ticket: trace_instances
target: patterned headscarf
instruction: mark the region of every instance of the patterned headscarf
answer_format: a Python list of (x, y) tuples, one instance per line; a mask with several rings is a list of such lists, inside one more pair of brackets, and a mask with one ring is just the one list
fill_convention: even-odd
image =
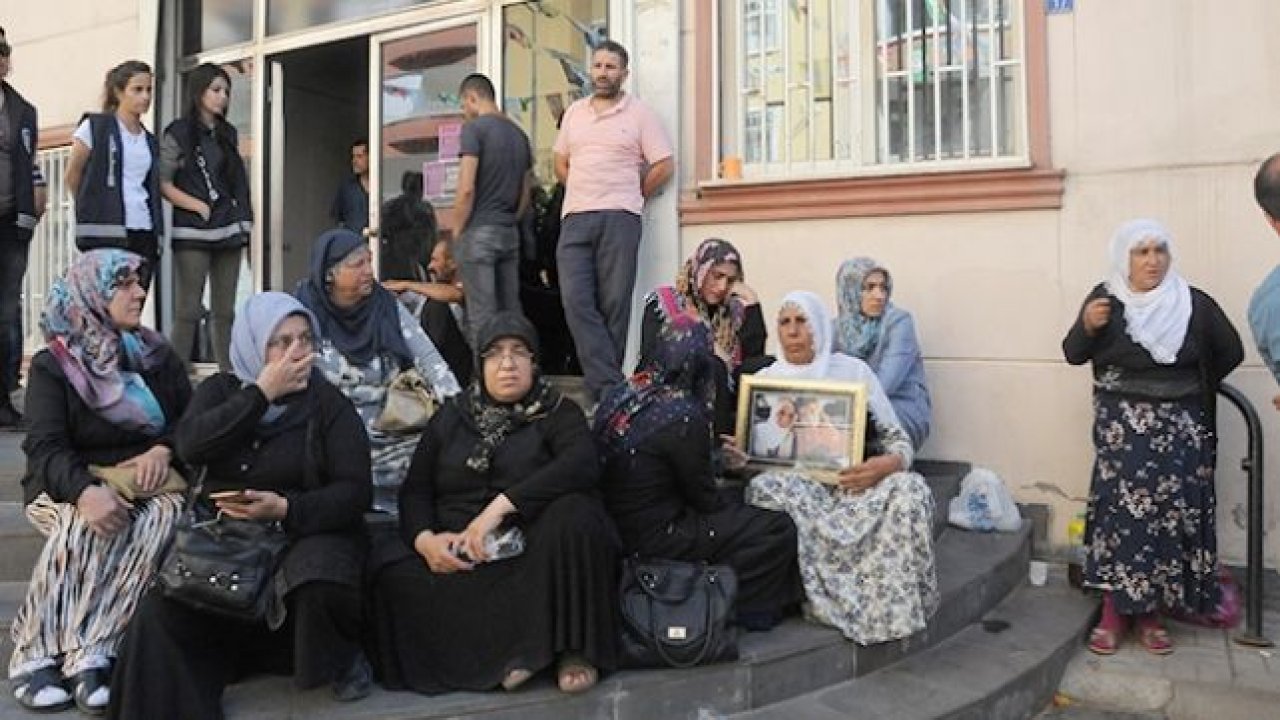
[(333, 303), (327, 286), (329, 270), (357, 250), (368, 247), (366, 242), (360, 235), (342, 228), (328, 231), (317, 238), (311, 252), (311, 267), (309, 276), (298, 283), (295, 294), (301, 303), (314, 313), (323, 338), (329, 340), (337, 351), (354, 364), (362, 365), (371, 361), (375, 356), (385, 353), (395, 357), (401, 368), (410, 366), (415, 360), (400, 329), (398, 302), (390, 292), (375, 281), (371, 295), (347, 309)]
[[(835, 350), (865, 360), (874, 352), (882, 336), (884, 318), (888, 315), (891, 306), (892, 288), (892, 277), (888, 270), (869, 257), (859, 257), (842, 262), (836, 277), (837, 289), (838, 313), (836, 323)], [(886, 301), (885, 310), (880, 316), (872, 318), (862, 314), (862, 294), (866, 278), (876, 272), (882, 273), (885, 279)]]
[[(538, 340), (536, 329), (523, 315), (509, 311), (503, 311), (494, 315), (480, 328), (476, 350), (477, 370), (469, 391), (461, 399), (463, 410), (469, 414), (481, 437), (466, 460), (467, 467), (477, 472), (487, 474), (495, 451), (515, 429), (541, 418), (557, 408), (561, 396), (543, 377), (537, 364)], [(500, 403), (492, 398), (485, 387), (483, 362), (481, 358), (499, 339), (514, 338), (522, 341), (534, 355), (533, 384), (528, 393), (515, 403)]]
[[(1106, 284), (1108, 292), (1123, 302), (1127, 333), (1137, 344), (1146, 349), (1157, 363), (1166, 365), (1174, 363), (1188, 333), (1192, 309), (1190, 286), (1173, 266), (1174, 254), (1172, 236), (1164, 226), (1154, 220), (1140, 219), (1126, 222), (1114, 234), (1110, 246), (1111, 274)], [(1130, 253), (1138, 244), (1152, 240), (1160, 243), (1169, 251), (1170, 267), (1159, 285), (1148, 292), (1135, 292), (1129, 287)]]
[[(736, 369), (742, 361), (742, 352), (739, 334), (744, 318), (745, 310), (740, 300), (735, 296), (729, 296), (726, 302), (715, 306), (708, 305), (703, 299), (701, 293), (702, 286), (712, 268), (720, 263), (731, 263), (736, 267), (739, 281), (745, 278), (740, 254), (732, 244), (722, 239), (711, 238), (703, 241), (686, 261), (677, 275), (674, 290), (682, 305), (691, 303), (705, 323), (710, 327), (716, 347), (731, 360), (730, 370)], [(660, 287), (658, 294), (663, 294)]]
[(687, 417), (712, 418), (715, 389), (711, 363), (713, 357), (710, 332), (707, 326), (687, 320), (666, 328), (658, 338), (650, 355), (641, 359), (636, 371), (626, 382), (611, 389), (601, 402), (596, 412), (593, 430), (605, 459), (636, 448), (647, 438), (672, 422)]
[(87, 406), (113, 425), (158, 436), (166, 426), (166, 417), (156, 398), (139, 373), (153, 368), (161, 362), (167, 342), (158, 332), (142, 327), (127, 332), (117, 328), (110, 316), (109, 305), (117, 289), (128, 276), (138, 274), (144, 262), (141, 256), (119, 249), (98, 249), (84, 252), (71, 263), (64, 276), (54, 281), (39, 323), (48, 348), (70, 383)]

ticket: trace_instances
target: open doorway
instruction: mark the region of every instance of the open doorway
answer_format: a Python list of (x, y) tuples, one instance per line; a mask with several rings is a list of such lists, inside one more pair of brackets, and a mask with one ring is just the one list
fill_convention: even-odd
[(367, 135), (369, 124), (369, 38), (359, 37), (284, 53), (271, 57), (271, 83), (267, 93), (270, 106), (268, 169), (266, 246), (267, 288), (290, 291), (307, 272), (310, 247), (319, 234), (336, 225), (330, 210), (340, 183), (352, 173), (350, 148), (353, 141)]

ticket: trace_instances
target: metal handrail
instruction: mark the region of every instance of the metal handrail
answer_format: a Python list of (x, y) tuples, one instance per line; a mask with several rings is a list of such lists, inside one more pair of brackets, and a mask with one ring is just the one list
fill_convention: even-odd
[(1261, 420), (1252, 404), (1242, 392), (1226, 382), (1219, 384), (1218, 392), (1234, 405), (1241, 413), (1247, 426), (1248, 438), (1246, 457), (1241, 461), (1241, 467), (1248, 475), (1248, 507), (1246, 586), (1246, 625), (1244, 631), (1233, 637), (1236, 643), (1252, 647), (1271, 647), (1275, 644), (1263, 634), (1262, 621), (1262, 606), (1264, 583), (1264, 565), (1263, 542), (1264, 529), (1263, 480), (1263, 437)]

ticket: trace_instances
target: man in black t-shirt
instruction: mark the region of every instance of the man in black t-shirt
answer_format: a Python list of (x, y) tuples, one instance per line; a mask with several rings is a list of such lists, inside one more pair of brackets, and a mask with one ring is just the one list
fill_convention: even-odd
[(518, 263), (520, 242), (517, 220), (529, 209), (532, 157), (528, 137), (518, 126), (504, 115), (496, 103), (493, 85), (483, 74), (471, 74), (462, 81), (459, 92), (466, 123), (461, 132), (461, 156), (456, 197), (454, 226), (459, 235), (454, 254), (460, 264), (471, 339), (474, 348), (474, 333), (495, 313), (506, 310), (520, 312)]

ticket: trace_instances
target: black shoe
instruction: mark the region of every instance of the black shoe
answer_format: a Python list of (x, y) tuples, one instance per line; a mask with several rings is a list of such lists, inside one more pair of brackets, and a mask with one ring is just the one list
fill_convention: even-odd
[(0, 428), (7, 428), (15, 430), (24, 431), (29, 427), (26, 418), (20, 413), (9, 403), (0, 404)]
[(110, 690), (109, 685), (111, 670), (105, 667), (86, 670), (76, 675), (74, 679), (74, 701), (79, 710), (86, 714), (93, 716), (100, 716), (105, 714), (110, 698)]
[(335, 699), (344, 702), (351, 702), (365, 698), (371, 693), (372, 685), (372, 670), (363, 652), (356, 655), (351, 664), (341, 677), (332, 682), (332, 691)]
[(70, 708), (75, 704), (59, 668), (51, 665), (37, 670), (18, 679), (13, 692), (14, 698), (25, 708), (33, 712), (42, 713), (59, 712)]

